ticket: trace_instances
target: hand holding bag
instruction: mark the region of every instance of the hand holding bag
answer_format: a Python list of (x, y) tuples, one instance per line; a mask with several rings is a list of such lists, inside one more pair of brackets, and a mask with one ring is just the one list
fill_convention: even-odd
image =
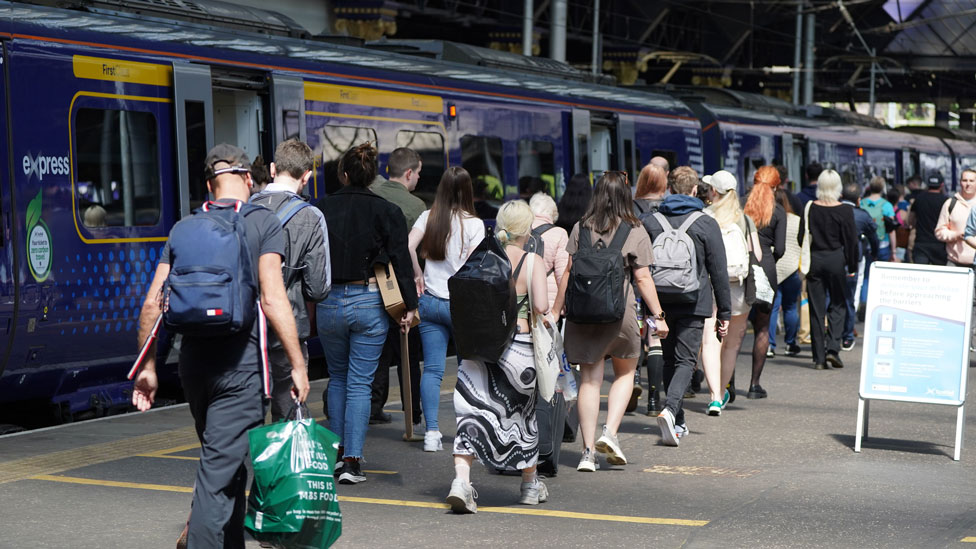
[(561, 337), (555, 326), (555, 321), (549, 316), (549, 327), (544, 321), (544, 315), (534, 314), (532, 288), (534, 257), (528, 257), (527, 290), (530, 314), (529, 321), (532, 339), (534, 362), (537, 378), (537, 387), (540, 397), (547, 402), (552, 401), (555, 393), (556, 383), (562, 367), (563, 346)]
[(811, 255), (811, 235), (809, 227), (809, 219), (812, 200), (806, 204), (804, 211), (804, 238), (801, 246), (800, 263), (799, 271), (805, 275), (810, 271)]
[(775, 293), (767, 276), (755, 253), (751, 230), (747, 220), (747, 232), (746, 236), (749, 249), (749, 257), (750, 273), (746, 280), (746, 286), (745, 291), (747, 304), (753, 304), (759, 302), (772, 305), (775, 297)]

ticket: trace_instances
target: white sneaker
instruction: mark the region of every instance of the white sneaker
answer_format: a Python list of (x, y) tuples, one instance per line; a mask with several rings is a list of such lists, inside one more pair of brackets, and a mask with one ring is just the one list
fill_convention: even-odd
[(607, 463), (614, 465), (625, 465), (627, 461), (620, 447), (616, 436), (610, 434), (607, 427), (604, 424), (602, 436), (597, 441), (595, 445), (595, 451), (602, 453), (607, 454), (606, 459)]
[(600, 468), (598, 458), (596, 454), (592, 449), (587, 448), (583, 450), (582, 456), (577, 468), (577, 471), (582, 472), (594, 472)]
[(665, 445), (677, 447), (679, 444), (675, 429), (675, 422), (673, 414), (669, 409), (665, 408), (657, 417), (657, 422), (661, 432), (662, 440)]
[(459, 514), (477, 513), (477, 505), (474, 501), (478, 496), (472, 485), (456, 478), (452, 482), (451, 489), (445, 501), (450, 505), (453, 512)]
[(427, 452), (443, 451), (442, 434), (438, 431), (426, 431), (424, 439), (424, 445), (423, 450)]
[(520, 486), (520, 498), (519, 503), (526, 505), (536, 505), (548, 501), (548, 490), (546, 486), (538, 477), (534, 482), (522, 482)]

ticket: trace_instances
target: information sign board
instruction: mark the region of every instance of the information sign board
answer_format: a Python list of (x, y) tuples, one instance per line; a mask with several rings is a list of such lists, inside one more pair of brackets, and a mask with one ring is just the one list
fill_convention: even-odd
[(855, 450), (859, 452), (862, 427), (866, 437), (867, 411), (865, 400), (877, 399), (958, 406), (956, 457), (960, 452), (963, 409), (966, 395), (973, 302), (974, 273), (971, 269), (952, 267), (876, 262), (871, 266), (864, 334), (859, 394), (860, 399)]

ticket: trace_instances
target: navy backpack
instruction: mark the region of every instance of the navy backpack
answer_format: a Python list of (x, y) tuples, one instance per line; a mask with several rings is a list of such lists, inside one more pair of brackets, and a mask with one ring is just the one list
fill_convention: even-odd
[(191, 216), (178, 222), (170, 232), (169, 243), (171, 269), (164, 286), (163, 322), (168, 331), (196, 337), (217, 337), (249, 331), (257, 314), (258, 285), (245, 233), (244, 216), (263, 207), (238, 201), (234, 204), (206, 203)]

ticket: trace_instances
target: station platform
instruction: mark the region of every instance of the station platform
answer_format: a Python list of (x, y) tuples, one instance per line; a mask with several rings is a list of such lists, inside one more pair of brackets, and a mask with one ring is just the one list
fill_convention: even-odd
[[(471, 478), (480, 496), (476, 515), (454, 516), (444, 503), (454, 472), (449, 448), (454, 431), (452, 396), (457, 364), (449, 360), (439, 416), (446, 452), (424, 453), (420, 442), (404, 442), (398, 391), (393, 387), (387, 411), (393, 413), (394, 424), (370, 426), (365, 450), (367, 482), (355, 486), (338, 485), (344, 532), (335, 547), (481, 547), (485, 545), (519, 547), (963, 547), (976, 540), (976, 408), (967, 411), (966, 441), (960, 462), (952, 461), (955, 408), (876, 401), (872, 402), (870, 432), (859, 455), (853, 452), (861, 349), (841, 354), (848, 367), (827, 371), (813, 371), (808, 346), (798, 358), (769, 358), (761, 381), (770, 398), (746, 400), (751, 358), (743, 351), (737, 367), (738, 396), (720, 417), (706, 416), (707, 392), (685, 401), (690, 434), (675, 448), (662, 446), (654, 417), (645, 416), (646, 400), (623, 420), (619, 438), (630, 464), (589, 473), (576, 473), (581, 443), (563, 443), (559, 474), (547, 480), (551, 500), (535, 508), (517, 505), (519, 477), (493, 475), (476, 465)], [(0, 547), (172, 547), (187, 518), (199, 449), (186, 405), (0, 437), (0, 507), (3, 519)], [(321, 419), (323, 381), (314, 382), (309, 404), (314, 417)], [(751, 350), (751, 335), (742, 348)]]

